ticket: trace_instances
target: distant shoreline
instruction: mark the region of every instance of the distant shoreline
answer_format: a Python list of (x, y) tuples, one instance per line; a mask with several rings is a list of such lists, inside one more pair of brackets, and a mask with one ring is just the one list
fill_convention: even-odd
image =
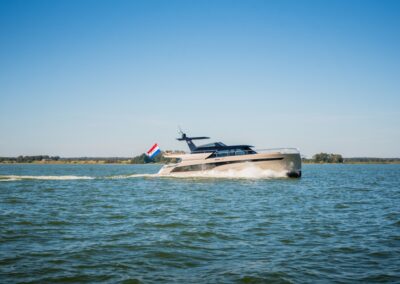
[(392, 162), (386, 161), (382, 161), (364, 162), (355, 162), (357, 161), (351, 162), (335, 163), (328, 163), (310, 162), (304, 162), (303, 160), (302, 164), (315, 164), (313, 165), (322, 164), (400, 164), (400, 161), (390, 161)]
[(114, 162), (100, 161), (91, 161), (93, 160), (87, 161), (80, 161), (76, 160), (78, 161), (44, 161), (24, 162), (0, 162), (0, 164), (33, 164), (37, 165), (56, 164), (61, 164), (59, 165), (68, 164), (79, 164), (92, 165), (111, 164), (117, 164), (121, 165), (134, 164), (129, 161)]
[[(177, 162), (177, 159), (166, 158), (163, 153), (152, 159), (145, 154), (143, 154), (133, 157), (69, 157), (71, 158), (66, 157), (43, 155), (30, 156), (6, 157), (0, 157), (0, 164), (34, 164), (38, 165), (55, 164), (63, 165), (67, 164), (90, 165), (113, 164), (125, 165), (132, 164), (165, 164)], [(354, 157), (344, 158), (339, 154), (320, 153), (315, 155), (311, 158), (302, 157), (302, 163), (305, 164), (400, 164), (400, 158), (389, 158), (367, 157)], [(175, 151), (169, 150), (165, 153), (171, 153), (184, 154), (184, 151)]]
[[(87, 160), (81, 161), (83, 160), (61, 161), (44, 161), (22, 162), (0, 162), (1, 165), (25, 165), (23, 164), (30, 165), (28, 164), (35, 165), (135, 165), (146, 164), (144, 165), (152, 164), (156, 165), (157, 164), (162, 165), (166, 163), (132, 163), (130, 159), (128, 160), (123, 160), (116, 162), (109, 162), (105, 160)], [(333, 164), (337, 165), (344, 164), (400, 164), (400, 161), (375, 161), (367, 162), (353, 161), (349, 161), (341, 163), (325, 163), (302, 161), (303, 164), (313, 165), (324, 164)]]

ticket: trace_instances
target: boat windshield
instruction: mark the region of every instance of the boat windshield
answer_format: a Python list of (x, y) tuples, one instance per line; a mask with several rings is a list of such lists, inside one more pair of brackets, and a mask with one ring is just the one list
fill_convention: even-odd
[(199, 146), (199, 148), (203, 148), (204, 146), (204, 148), (217, 147), (222, 147), (227, 146), (224, 143), (220, 142), (214, 142), (216, 143), (211, 143)]
[(215, 151), (210, 157), (217, 157), (232, 156), (245, 155), (254, 154), (258, 153), (253, 150), (249, 148), (250, 149), (243, 149), (237, 148), (239, 149), (235, 149), (219, 150)]

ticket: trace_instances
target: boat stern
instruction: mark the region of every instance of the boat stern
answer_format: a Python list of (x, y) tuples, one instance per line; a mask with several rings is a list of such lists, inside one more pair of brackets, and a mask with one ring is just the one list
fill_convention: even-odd
[(288, 154), (284, 154), (284, 159), (283, 159), (285, 166), (287, 172), (286, 175), (291, 178), (300, 178), (302, 175), (302, 171), (301, 169), (302, 165), (300, 153), (292, 153)]

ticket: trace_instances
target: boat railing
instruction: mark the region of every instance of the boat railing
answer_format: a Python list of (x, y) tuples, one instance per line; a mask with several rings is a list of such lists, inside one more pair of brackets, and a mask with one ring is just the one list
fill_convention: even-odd
[(260, 153), (278, 152), (284, 154), (295, 154), (300, 153), (299, 149), (295, 148), (270, 148), (268, 149), (258, 149), (254, 150), (258, 153), (262, 152)]
[[(236, 156), (242, 155), (246, 155), (260, 153), (270, 153), (291, 154), (295, 154), (300, 152), (297, 148), (270, 148), (268, 149), (262, 149), (248, 150), (234, 149), (224, 150), (214, 151), (215, 153), (215, 157)], [(213, 151), (193, 151), (192, 154), (210, 153)]]

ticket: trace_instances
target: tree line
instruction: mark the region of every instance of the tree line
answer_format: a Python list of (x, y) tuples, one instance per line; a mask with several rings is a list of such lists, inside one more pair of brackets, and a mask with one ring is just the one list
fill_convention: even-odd
[(31, 163), (37, 161), (56, 161), (60, 160), (60, 157), (58, 156), (41, 155), (31, 156), (21, 156), (23, 155), (16, 157), (0, 157), (0, 162), (5, 162), (24, 163)]
[(339, 154), (332, 154), (326, 153), (320, 152), (322, 153), (315, 154), (311, 159), (303, 158), (302, 161), (306, 163), (400, 163), (400, 158), (382, 158), (366, 157), (362, 157), (344, 158)]
[(367, 157), (355, 157), (351, 158), (344, 158), (344, 162), (347, 163), (400, 163), (400, 158), (385, 158)]
[(159, 163), (161, 164), (178, 162), (176, 159), (165, 158), (163, 154), (166, 152), (180, 154), (185, 153), (182, 151), (164, 151), (152, 159), (148, 155), (144, 154), (139, 155), (132, 158), (120, 157), (83, 157), (61, 158), (58, 156), (41, 155), (29, 156), (7, 157), (0, 157), (0, 163), (25, 163), (46, 162), (50, 162), (54, 161), (67, 163), (82, 162), (92, 161), (110, 164), (127, 163), (136, 164)]
[(319, 153), (313, 156), (313, 161), (316, 163), (343, 163), (344, 160), (342, 156), (343, 155), (337, 154)]
[[(47, 162), (70, 163), (81, 162), (83, 163), (92, 161), (100, 163), (113, 164), (124, 163), (139, 164), (158, 163), (162, 164), (169, 163), (174, 163), (178, 161), (175, 159), (165, 158), (163, 154), (166, 152), (170, 153), (183, 154), (183, 151), (165, 151), (158, 155), (152, 159), (145, 154), (138, 155), (132, 158), (124, 157), (86, 157), (66, 158), (62, 158), (58, 156), (41, 155), (29, 156), (7, 157), (0, 157), (0, 163), (24, 163)], [(311, 159), (304, 158), (301, 160), (305, 163), (400, 163), (400, 158), (382, 158), (364, 157), (344, 158), (339, 154), (322, 153), (315, 154)]]

